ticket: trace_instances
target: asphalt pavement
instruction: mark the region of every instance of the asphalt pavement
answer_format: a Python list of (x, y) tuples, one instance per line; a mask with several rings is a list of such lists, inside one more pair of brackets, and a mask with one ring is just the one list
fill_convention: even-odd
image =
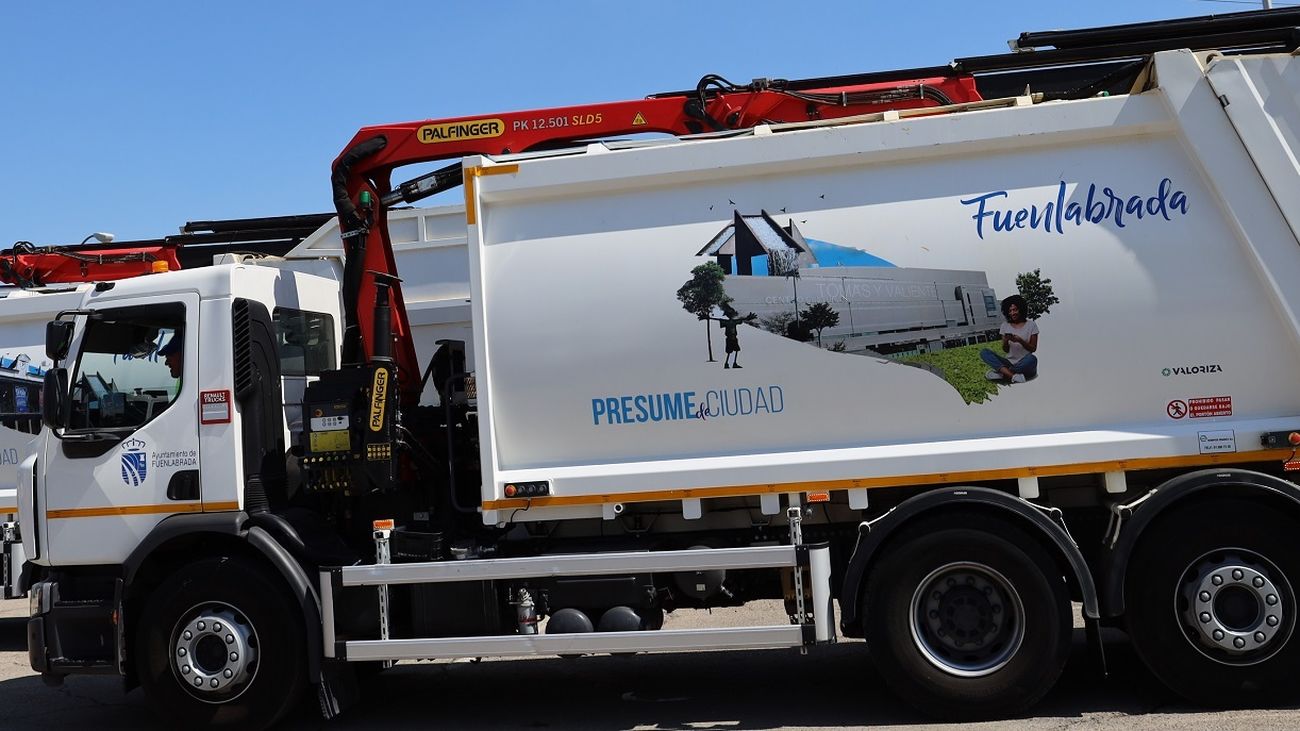
[[(1194, 708), (1170, 695), (1145, 671), (1120, 633), (1107, 634), (1108, 678), (1101, 677), (1091, 660), (1078, 630), (1072, 659), (1056, 688), (1025, 718), (987, 723), (937, 724), (893, 697), (871, 665), (863, 642), (848, 641), (803, 655), (796, 650), (514, 660), (403, 663), (371, 681), (362, 702), (334, 721), (324, 722), (307, 705), (283, 726), (289, 729), (624, 729), (630, 731), (848, 729), (857, 728), (978, 730), (1121, 729), (1125, 731), (1271, 729), (1300, 729), (1300, 710), (1293, 708), (1223, 712)], [(70, 677), (61, 688), (46, 687), (27, 665), (24, 627), (27, 602), (0, 602), (0, 729), (52, 728), (163, 729), (138, 690), (123, 694), (120, 678)], [(761, 602), (739, 609), (674, 613), (666, 627), (769, 623), (775, 607)]]

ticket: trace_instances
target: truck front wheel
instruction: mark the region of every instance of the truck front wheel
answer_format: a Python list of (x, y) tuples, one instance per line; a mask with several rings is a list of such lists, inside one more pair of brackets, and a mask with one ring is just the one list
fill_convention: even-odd
[(1127, 627), (1133, 643), (1145, 663), (1169, 688), (1195, 703), (1214, 706), (1240, 706), (1262, 701), (1291, 700), (1298, 696), (1294, 683), (1300, 672), (1300, 643), (1294, 632), (1297, 619), (1296, 581), (1300, 581), (1300, 558), (1293, 543), (1297, 526), (1263, 503), (1223, 499), (1192, 506), (1162, 518), (1143, 534), (1141, 544), (1131, 558), (1126, 583)]
[(864, 598), (867, 648), (881, 673), (896, 692), (919, 709), (936, 716), (957, 719), (998, 717), (1028, 708), (1052, 687), (1067, 661), (1072, 624), (1069, 599), (1064, 577), (1041, 546), (1016, 527), (999, 521), (994, 524), (981, 522), (981, 529), (953, 528), (908, 533), (884, 555), (870, 576)]
[(178, 726), (262, 728), (275, 722), (300, 699), (305, 683), (303, 630), (285, 590), (259, 566), (241, 559), (222, 557), (203, 560), (183, 567), (162, 584), (147, 601), (137, 626), (135, 657), (142, 687), (157, 710)]

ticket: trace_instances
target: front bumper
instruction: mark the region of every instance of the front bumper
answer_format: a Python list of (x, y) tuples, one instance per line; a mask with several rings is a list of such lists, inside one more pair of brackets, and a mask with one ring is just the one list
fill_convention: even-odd
[(27, 634), (29, 663), (34, 671), (41, 673), (47, 680), (73, 674), (121, 674), (124, 670), (120, 616), (121, 579), (112, 581), (106, 595), (85, 594), (86, 584), (80, 584), (66, 597), (61, 596), (63, 588), (57, 579), (45, 579), (32, 585), (29, 598), (31, 614), (27, 624)]

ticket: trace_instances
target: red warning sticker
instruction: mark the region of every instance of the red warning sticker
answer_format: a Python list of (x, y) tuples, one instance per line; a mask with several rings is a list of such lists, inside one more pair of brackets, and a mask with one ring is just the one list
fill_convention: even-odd
[(231, 392), (227, 390), (216, 390), (212, 391), (202, 391), (200, 401), (200, 424), (208, 424), (229, 423), (231, 419)]
[(1227, 416), (1232, 416), (1232, 398), (1228, 396), (1217, 396), (1213, 397), (1193, 398), (1187, 400), (1189, 418), (1201, 418)]

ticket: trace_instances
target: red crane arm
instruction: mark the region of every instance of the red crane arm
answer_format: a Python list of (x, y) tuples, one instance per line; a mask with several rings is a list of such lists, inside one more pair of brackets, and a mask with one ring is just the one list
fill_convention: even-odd
[(361, 129), (345, 149), (381, 135), (389, 144), (352, 171), (369, 175), (413, 163), (478, 154), (506, 154), (562, 145), (568, 142), (650, 132), (678, 135), (749, 128), (768, 122), (777, 123), (837, 118), (890, 109), (906, 109), (980, 100), (972, 76), (952, 76), (835, 86), (797, 91), (783, 88), (792, 82), (757, 82), (746, 87), (728, 86), (726, 91), (714, 91), (702, 84), (698, 91), (654, 96), (642, 99), (373, 126)]
[(345, 325), (344, 363), (366, 362), (376, 354), (372, 318), (360, 316), (375, 305), (379, 287), (389, 287), (392, 310), (391, 324), (402, 405), (410, 407), (419, 402), (419, 371), (387, 228), (387, 207), (401, 201), (412, 201), (461, 183), (458, 163), (392, 189), (391, 172), (399, 166), (479, 154), (502, 154), (557, 147), (578, 141), (649, 132), (682, 135), (753, 127), (761, 124), (829, 119), (893, 109), (910, 109), (980, 100), (972, 76), (953, 75), (907, 79), (872, 80), (862, 76), (800, 82), (760, 80), (741, 88), (713, 75), (703, 78), (695, 91), (658, 95), (639, 100), (602, 103), (366, 127), (359, 131), (333, 164), (333, 186), (346, 256), (343, 284)]
[[(0, 253), (0, 281), (6, 284), (27, 287), (62, 283), (118, 280), (160, 271), (177, 270), (180, 266), (174, 247), (162, 245), (118, 248), (114, 249), (55, 246), (51, 247), (37, 247), (21, 243)], [(164, 263), (167, 268), (160, 268), (159, 262)]]

